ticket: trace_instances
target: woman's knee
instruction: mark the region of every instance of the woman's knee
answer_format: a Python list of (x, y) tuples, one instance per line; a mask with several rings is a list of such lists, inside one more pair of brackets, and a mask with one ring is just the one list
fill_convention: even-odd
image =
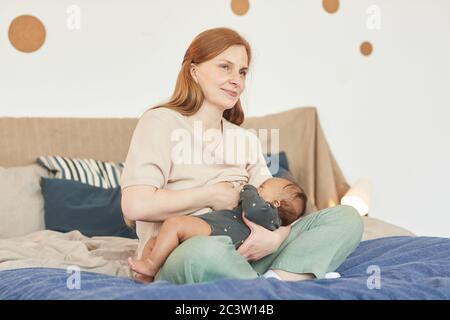
[(204, 263), (206, 259), (210, 260), (214, 260), (216, 257), (220, 257), (232, 248), (234, 249), (230, 238), (225, 236), (219, 237), (213, 236), (196, 236), (192, 238), (187, 240), (182, 244), (184, 248), (183, 252), (185, 255), (185, 260), (186, 260), (192, 263)]
[(201, 261), (206, 257), (214, 257), (218, 252), (217, 248), (216, 241), (210, 237), (206, 236), (196, 236), (189, 239), (180, 244), (172, 253), (171, 255), (177, 258), (170, 262), (183, 265), (188, 263), (189, 264), (195, 264)]
[(334, 218), (338, 220), (347, 231), (356, 238), (360, 240), (363, 232), (364, 228), (363, 220), (358, 212), (354, 207), (347, 205), (339, 205), (334, 208), (335, 209), (333, 213), (335, 216)]
[(356, 209), (351, 206), (345, 205), (337, 205), (337, 206), (325, 209), (319, 212), (318, 218), (320, 225), (326, 225), (339, 227), (339, 229), (345, 229), (345, 231), (357, 237), (362, 234), (364, 226), (362, 219)]
[[(196, 236), (181, 243), (169, 256), (161, 269), (159, 278), (175, 283), (190, 283), (199, 282), (199, 278), (203, 272), (203, 271), (208, 269), (210, 264), (216, 263), (222, 258), (227, 255), (227, 252), (234, 249), (230, 238), (224, 237)], [(220, 266), (215, 265), (215, 269)]]

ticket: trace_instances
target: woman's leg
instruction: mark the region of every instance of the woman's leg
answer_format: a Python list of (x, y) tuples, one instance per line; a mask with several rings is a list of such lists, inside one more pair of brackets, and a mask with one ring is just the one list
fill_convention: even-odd
[(258, 275), (248, 262), (239, 254), (232, 243), (231, 238), (227, 236), (196, 236), (180, 244), (172, 253), (168, 258), (156, 276), (154, 280), (164, 280), (179, 284), (204, 282), (219, 279), (250, 279), (257, 278)]
[(333, 208), (328, 208), (307, 216), (294, 224), (288, 237), (276, 252), (250, 264), (238, 253), (228, 236), (198, 236), (185, 241), (176, 248), (168, 258), (156, 276), (154, 280), (165, 280), (178, 284), (202, 282), (228, 278), (237, 279), (253, 279), (264, 273), (269, 269), (282, 270), (290, 275), (283, 279), (290, 280), (307, 277), (311, 274), (318, 278), (323, 278), (326, 272), (334, 271), (359, 244), (363, 230), (362, 220), (356, 210), (348, 206), (337, 206)]
[(283, 270), (278, 273), (283, 280), (299, 280), (311, 278), (313, 274), (316, 278), (323, 278), (327, 272), (336, 270), (342, 263), (356, 248), (359, 244), (363, 233), (363, 222), (357, 211), (353, 207), (342, 205), (331, 208), (328, 208), (313, 214), (308, 215), (294, 224), (288, 237), (282, 244), (278, 250), (272, 254), (252, 263), (253, 268), (262, 275), (265, 272), (269, 269), (274, 270)]

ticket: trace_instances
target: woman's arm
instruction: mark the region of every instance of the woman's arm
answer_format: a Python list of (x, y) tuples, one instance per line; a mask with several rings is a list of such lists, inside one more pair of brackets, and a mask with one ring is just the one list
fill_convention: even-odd
[(277, 234), (278, 234), (279, 238), (279, 245), (281, 245), (287, 238), (288, 237), (291, 230), (291, 225), (287, 225), (289, 226), (281, 226), (273, 232)]
[(210, 206), (210, 197), (208, 188), (203, 187), (174, 191), (161, 189), (151, 186), (143, 185), (126, 187), (122, 192), (122, 198), (121, 202), (122, 210), (126, 218), (135, 221), (139, 221), (158, 222), (163, 221), (170, 216), (177, 215), (182, 215)]
[(225, 182), (200, 187), (181, 190), (169, 190), (159, 189), (153, 186), (142, 185), (126, 187), (122, 191), (122, 210), (126, 218), (135, 221), (139, 221), (158, 222), (163, 221), (169, 217), (176, 215), (185, 215), (189, 213), (203, 208), (210, 207), (216, 210), (223, 209), (231, 209), (236, 206), (239, 198), (239, 189), (233, 188), (232, 184)]

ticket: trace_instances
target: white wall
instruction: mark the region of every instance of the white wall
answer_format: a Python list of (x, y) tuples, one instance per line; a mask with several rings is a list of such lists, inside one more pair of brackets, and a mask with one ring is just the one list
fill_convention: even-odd
[[(342, 1), (339, 11), (333, 15), (325, 13), (319, 0), (250, 0), (251, 8), (245, 16), (239, 17), (232, 13), (229, 0), (100, 1), (0, 0), (0, 116), (137, 117), (149, 106), (170, 97), (185, 50), (195, 35), (209, 27), (226, 26), (236, 29), (250, 41), (254, 50), (254, 62), (243, 99), (249, 116), (272, 113), (300, 106), (317, 106), (324, 130), (336, 157), (350, 183), (362, 176), (368, 177), (374, 184), (373, 204), (370, 215), (407, 228), (420, 235), (450, 236), (450, 210), (447, 203), (450, 177), (450, 151), (445, 137), (450, 137), (450, 111), (450, 2), (445, 0), (374, 0)], [(40, 50), (31, 54), (20, 53), (10, 45), (7, 35), (9, 23), (16, 15), (33, 14), (43, 21), (47, 30), (47, 41)], [(81, 10), (81, 29), (71, 31), (66, 25), (68, 5), (77, 4)], [(381, 30), (367, 29), (367, 9), (371, 4), (381, 8)], [(359, 44), (366, 39), (374, 45), (374, 53), (369, 57), (361, 56)]]

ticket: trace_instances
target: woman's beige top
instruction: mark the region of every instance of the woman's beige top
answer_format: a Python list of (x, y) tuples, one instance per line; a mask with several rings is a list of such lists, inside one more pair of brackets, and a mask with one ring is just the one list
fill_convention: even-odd
[[(239, 184), (249, 183), (257, 187), (271, 176), (264, 159), (259, 141), (255, 134), (222, 118), (222, 130), (202, 130), (201, 123), (168, 108), (148, 109), (139, 120), (132, 137), (123, 172), (120, 179), (122, 191), (126, 187), (138, 185), (150, 185), (161, 189), (176, 190), (192, 188), (224, 181), (228, 181)], [(157, 235), (162, 223), (138, 221), (136, 224), (137, 234), (140, 240), (138, 251), (139, 257), (147, 240)], [(212, 208), (205, 208), (189, 213), (195, 215), (212, 211)]]

